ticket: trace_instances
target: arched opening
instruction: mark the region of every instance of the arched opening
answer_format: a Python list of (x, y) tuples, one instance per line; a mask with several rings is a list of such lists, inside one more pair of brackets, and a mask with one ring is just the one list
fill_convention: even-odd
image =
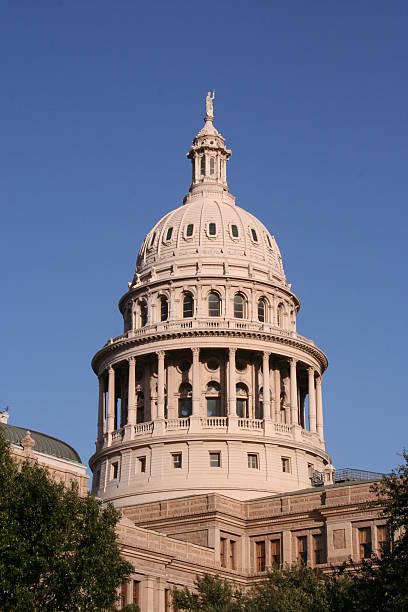
[(182, 383), (179, 388), (178, 413), (179, 418), (185, 418), (191, 416), (192, 412), (192, 388), (191, 384), (187, 383)]
[(183, 303), (183, 318), (188, 318), (193, 317), (194, 311), (194, 299), (192, 294), (188, 292), (184, 294)]
[(284, 326), (284, 307), (282, 303), (281, 302), (278, 306), (277, 311), (277, 323), (278, 327), (283, 328)]
[(141, 423), (145, 421), (144, 400), (144, 394), (142, 391), (138, 391), (136, 395), (137, 401), (137, 423)]
[(206, 163), (205, 156), (204, 154), (201, 158), (201, 175), (204, 176), (205, 176), (206, 172)]
[(264, 410), (263, 391), (263, 387), (261, 387), (259, 391), (259, 395), (258, 402), (256, 406), (256, 411), (255, 418), (259, 419), (263, 419), (264, 417)]
[(139, 304), (139, 308), (140, 326), (142, 327), (146, 326), (148, 321), (148, 309), (147, 304), (144, 300)]
[(219, 295), (215, 292), (210, 292), (208, 299), (208, 308), (209, 316), (212, 317), (219, 317), (221, 314), (221, 301)]
[(212, 417), (221, 416), (221, 388), (218, 382), (214, 381), (210, 381), (207, 386), (206, 391), (206, 399), (207, 413), (207, 417)]
[(169, 311), (168, 300), (166, 296), (161, 296), (160, 301), (161, 320), (162, 322), (167, 320), (168, 318)]
[(242, 318), (240, 319), (246, 318), (246, 302), (245, 298), (242, 294), (238, 293), (234, 295), (234, 317), (237, 318)]
[(238, 383), (236, 386), (236, 413), (238, 417), (243, 418), (248, 418), (249, 415), (248, 410), (248, 388), (242, 383)]
[(267, 321), (267, 307), (266, 302), (264, 298), (262, 298), (258, 300), (258, 320), (263, 323)]
[(215, 173), (215, 160), (212, 156), (210, 159), (210, 175), (214, 175)]

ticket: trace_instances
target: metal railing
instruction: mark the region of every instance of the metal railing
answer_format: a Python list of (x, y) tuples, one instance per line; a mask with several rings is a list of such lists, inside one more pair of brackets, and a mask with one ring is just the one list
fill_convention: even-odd
[(355, 469), (351, 468), (345, 468), (336, 470), (334, 477), (334, 482), (363, 481), (372, 481), (381, 480), (385, 474), (381, 473), (364, 470)]

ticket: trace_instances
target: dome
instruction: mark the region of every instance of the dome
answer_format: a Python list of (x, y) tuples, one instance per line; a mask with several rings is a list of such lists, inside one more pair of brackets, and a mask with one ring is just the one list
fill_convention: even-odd
[[(43, 433), (30, 430), (30, 434), (35, 443), (35, 451), (77, 463), (81, 463), (81, 460), (77, 452), (70, 446), (66, 443), (58, 439)], [(27, 434), (27, 428), (23, 428), (2, 423), (0, 426), (2, 432), (6, 440), (11, 443), (21, 446), (21, 442)]]
[(160, 219), (147, 235), (138, 254), (135, 276), (131, 285), (147, 282), (157, 272), (165, 273), (166, 268), (170, 275), (174, 273), (174, 268), (185, 267), (186, 261), (195, 262), (198, 270), (211, 259), (216, 259), (224, 264), (223, 274), (227, 273), (233, 276), (254, 275), (281, 284), (286, 284), (281, 255), (274, 237), (258, 219), (235, 203), (235, 198), (228, 190), (226, 167), (231, 151), (226, 148), (224, 139), (214, 126), (212, 117), (206, 116), (204, 127), (196, 134), (187, 156), (192, 161), (192, 183), (183, 204)]
[(178, 265), (182, 264), (183, 259), (216, 258), (222, 257), (223, 261), (232, 265), (236, 262), (242, 267), (242, 263), (249, 264), (260, 268), (282, 282), (285, 278), (280, 252), (274, 237), (263, 224), (250, 213), (228, 201), (224, 201), (216, 195), (228, 195), (231, 201), (231, 194), (211, 194), (205, 192), (193, 195), (189, 202), (165, 215), (146, 236), (138, 257), (136, 273), (142, 275), (151, 268), (177, 261)]

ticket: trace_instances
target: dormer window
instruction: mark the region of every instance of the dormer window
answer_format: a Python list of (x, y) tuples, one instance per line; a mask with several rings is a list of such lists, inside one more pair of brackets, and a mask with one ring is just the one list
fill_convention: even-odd
[(166, 234), (166, 241), (170, 241), (172, 237), (173, 231), (173, 227), (169, 227)]
[(216, 230), (216, 224), (212, 222), (210, 222), (208, 226), (208, 230), (209, 236), (216, 236), (217, 231)]
[(194, 226), (193, 224), (188, 224), (186, 228), (186, 237), (188, 238), (193, 236)]
[(204, 154), (201, 158), (201, 175), (204, 176), (205, 176), (206, 170), (206, 163), (205, 156)]
[(210, 159), (210, 175), (214, 175), (215, 173), (215, 160), (212, 156)]
[(238, 226), (236, 224), (232, 224), (231, 227), (231, 234), (233, 238), (238, 238), (239, 236)]
[(156, 237), (156, 232), (154, 232), (150, 240), (149, 244), (149, 248), (153, 248), (152, 247), (155, 241)]
[(256, 228), (251, 228), (251, 236), (253, 241), (257, 243), (258, 242), (258, 238), (257, 233), (255, 229)]

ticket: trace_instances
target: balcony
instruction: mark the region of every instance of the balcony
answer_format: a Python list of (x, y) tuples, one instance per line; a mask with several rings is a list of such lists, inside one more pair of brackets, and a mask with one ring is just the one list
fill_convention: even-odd
[(261, 419), (222, 416), (200, 417), (192, 417), (166, 419), (139, 423), (135, 425), (129, 425), (113, 431), (109, 436), (106, 432), (103, 437), (103, 447), (115, 446), (125, 442), (158, 436), (174, 435), (174, 433), (196, 435), (201, 433), (205, 436), (209, 431), (237, 435), (244, 434), (259, 437), (277, 438), (283, 440), (298, 442), (324, 449), (324, 446), (315, 433), (302, 429), (297, 425), (293, 426), (288, 424), (269, 421), (265, 425), (265, 421)]
[(216, 330), (222, 332), (234, 331), (237, 332), (247, 332), (270, 333), (281, 337), (290, 338), (315, 346), (313, 341), (301, 335), (294, 331), (285, 330), (268, 323), (253, 322), (240, 319), (218, 318), (198, 319), (184, 320), (173, 320), (147, 325), (141, 328), (135, 330), (131, 330), (119, 336), (110, 339), (104, 346), (112, 345), (127, 339), (146, 337), (152, 335), (166, 333), (181, 333), (189, 332), (193, 330), (202, 331)]

